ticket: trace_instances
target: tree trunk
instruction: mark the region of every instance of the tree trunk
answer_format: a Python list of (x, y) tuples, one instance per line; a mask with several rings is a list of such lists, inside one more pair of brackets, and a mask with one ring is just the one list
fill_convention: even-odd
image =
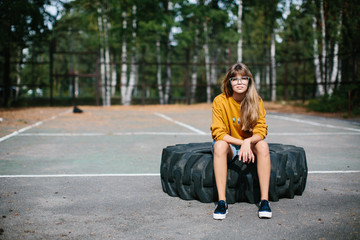
[(322, 78), (324, 85), (323, 84), (324, 92), (326, 92), (327, 76), (327, 60), (326, 41), (326, 37), (325, 26), (324, 9), (324, 5), (322, 0), (321, 0), (320, 5), (321, 24), (321, 30), (322, 40), (321, 38), (322, 44), (321, 43), (322, 47)]
[(276, 101), (276, 67), (275, 50), (275, 34), (273, 31), (271, 38), (271, 70), (272, 88), (271, 99), (272, 101)]
[(171, 69), (170, 56), (171, 52), (170, 35), (170, 30), (167, 36), (167, 43), (166, 60), (166, 73), (165, 90), (164, 103), (167, 104), (169, 104), (170, 99), (171, 81)]
[(270, 89), (271, 85), (270, 84), (270, 74), (271, 66), (270, 68), (271, 63), (269, 64), (268, 62), (269, 58), (267, 58), (267, 64), (265, 65), (265, 69), (266, 73), (265, 71), (266, 77), (265, 76), (266, 82), (266, 89), (267, 95), (271, 94)]
[(110, 76), (110, 70), (109, 66), (110, 60), (110, 52), (109, 47), (108, 32), (110, 27), (110, 23), (107, 20), (106, 14), (104, 14), (104, 10), (102, 5), (100, 4), (97, 9), (98, 15), (98, 24), (100, 36), (100, 60), (101, 67), (100, 69), (102, 94), (103, 106), (110, 106), (111, 104)]
[(242, 0), (239, 0), (238, 15), (237, 31), (239, 36), (239, 39), (237, 44), (238, 62), (242, 62), (242, 3), (243, 5)]
[(105, 47), (104, 45), (105, 51), (105, 64), (104, 62), (105, 68), (105, 95), (106, 99), (105, 102), (105, 106), (111, 106), (111, 89), (110, 78), (111, 80), (110, 71), (110, 54), (108, 37), (108, 33), (110, 25), (111, 24), (107, 22), (107, 19), (105, 15), (104, 20), (104, 39)]
[(314, 39), (314, 46), (313, 44), (314, 52), (314, 58), (315, 74), (316, 82), (317, 86), (316, 95), (320, 96), (324, 95), (324, 87), (322, 84), (321, 72), (320, 67), (319, 53), (318, 48), (318, 43), (316, 31), (316, 18), (314, 15), (313, 20)]
[(74, 77), (73, 75), (74, 83), (74, 96), (77, 98), (79, 94), (79, 78), (77, 70), (74, 74), (76, 75)]
[(133, 22), (132, 27), (133, 25), (132, 42), (132, 50), (131, 63), (131, 67), (129, 79), (129, 83), (127, 89), (125, 97), (126, 100), (124, 105), (130, 105), (131, 103), (132, 94), (135, 87), (137, 70), (136, 59), (136, 34), (136, 27), (137, 29), (136, 20), (136, 7), (134, 4), (132, 9), (134, 18), (133, 17)]
[(218, 57), (221, 51), (219, 47), (218, 49), (214, 51), (213, 59), (211, 67), (211, 83), (214, 87), (216, 85), (217, 81), (217, 65)]
[(205, 72), (207, 88), (206, 87), (207, 97), (207, 103), (211, 103), (211, 86), (210, 67), (210, 56), (209, 52), (208, 35), (208, 31), (206, 19), (203, 24), (204, 28), (205, 40), (203, 48), (204, 48), (205, 62)]
[(195, 102), (195, 96), (197, 84), (197, 73), (198, 55), (198, 40), (199, 30), (197, 27), (195, 31), (194, 47), (193, 62), (191, 78), (190, 98), (191, 100), (190, 99), (191, 104), (194, 104)]
[(22, 49), (20, 48), (19, 54), (20, 58), (19, 56), (20, 60), (19, 63), (16, 64), (16, 79), (17, 77), (16, 88), (15, 99), (17, 100), (19, 96), (20, 91), (21, 77), (21, 70), (22, 54)]
[(261, 86), (260, 79), (260, 72), (256, 72), (255, 77), (255, 82), (256, 88), (259, 92)]
[(158, 37), (156, 44), (157, 63), (157, 81), (159, 97), (159, 101), (162, 106), (164, 103), (164, 97), (162, 83), (162, 77), (161, 60), (161, 54), (160, 41)]
[(106, 102), (105, 101), (106, 97), (105, 82), (105, 66), (104, 61), (105, 63), (104, 54), (104, 50), (103, 27), (102, 13), (101, 6), (99, 5), (97, 10), (98, 12), (98, 24), (100, 39), (99, 38), (100, 46), (100, 66), (101, 92), (102, 97), (103, 105), (106, 106)]
[(331, 95), (336, 87), (336, 79), (339, 74), (340, 77), (339, 70), (339, 45), (341, 32), (342, 20), (342, 16), (341, 11), (343, 10), (340, 10), (340, 22), (338, 26), (337, 33), (337, 40), (335, 41), (334, 50), (334, 55), (332, 71), (330, 81), (329, 83), (328, 94)]
[(115, 65), (116, 61), (115, 55), (114, 53), (112, 62), (111, 67), (111, 96), (114, 96), (116, 92), (116, 84), (117, 80), (116, 77), (117, 79), (116, 68), (116, 63)]
[(126, 98), (127, 82), (127, 49), (126, 34), (127, 22), (126, 18), (126, 14), (125, 10), (122, 14), (123, 18), (123, 24), (122, 47), (121, 59), (122, 63), (121, 72), (121, 90), (120, 88), (121, 94), (121, 99), (122, 105), (125, 105), (127, 102)]

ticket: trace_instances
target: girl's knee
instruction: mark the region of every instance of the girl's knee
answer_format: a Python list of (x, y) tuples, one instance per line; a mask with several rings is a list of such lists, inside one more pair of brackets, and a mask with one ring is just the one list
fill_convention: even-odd
[(218, 141), (216, 141), (213, 147), (214, 154), (216, 155), (220, 154), (221, 155), (226, 154), (228, 153), (229, 145), (227, 142), (220, 140)]
[(256, 152), (258, 154), (270, 154), (269, 151), (269, 147), (267, 143), (268, 142), (266, 142), (263, 140), (259, 141), (255, 146)]

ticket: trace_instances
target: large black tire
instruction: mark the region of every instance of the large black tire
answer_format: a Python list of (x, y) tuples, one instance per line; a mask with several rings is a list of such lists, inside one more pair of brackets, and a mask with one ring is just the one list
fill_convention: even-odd
[[(185, 200), (197, 200), (207, 203), (217, 201), (217, 192), (213, 168), (213, 159), (211, 149), (211, 141), (204, 143), (179, 144), (174, 146), (169, 146), (163, 149), (161, 164), (161, 180), (163, 191), (174, 197), (179, 197)], [(281, 198), (294, 198), (294, 195), (302, 195), (305, 188), (307, 177), (307, 165), (305, 152), (303, 148), (291, 145), (275, 144), (270, 144), (271, 172), (269, 194), (270, 201), (277, 201)], [(238, 160), (228, 166), (227, 188), (226, 195), (228, 203), (242, 202), (257, 203), (260, 199), (260, 191), (256, 168), (256, 164), (244, 164)]]

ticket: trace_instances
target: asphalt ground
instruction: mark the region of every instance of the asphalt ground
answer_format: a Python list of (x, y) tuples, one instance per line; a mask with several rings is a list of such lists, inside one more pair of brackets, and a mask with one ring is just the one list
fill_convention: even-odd
[(246, 203), (237, 203), (229, 206), (229, 214), (224, 221), (216, 221), (211, 218), (215, 203), (204, 204), (198, 201), (186, 201), (169, 196), (162, 191), (159, 173), (162, 149), (167, 146), (182, 143), (210, 141), (211, 108), (180, 106), (164, 108), (160, 107), (142, 108), (106, 108), (82, 107), (84, 114), (74, 114), (68, 111), (15, 132), (0, 139), (0, 239), (360, 239), (360, 122), (293, 114), (268, 113), (269, 134), (266, 141), (270, 143), (290, 144), (303, 147), (306, 152), (309, 174), (306, 188), (302, 196), (297, 196), (293, 199), (281, 199), (277, 202), (271, 202), (274, 217), (270, 220), (257, 219), (257, 205)]

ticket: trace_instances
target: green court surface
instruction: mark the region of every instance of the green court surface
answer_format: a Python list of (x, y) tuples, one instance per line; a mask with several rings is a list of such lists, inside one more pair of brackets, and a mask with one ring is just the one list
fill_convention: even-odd
[(358, 122), (293, 114), (267, 113), (269, 132), (266, 142), (291, 144), (305, 148), (309, 172), (308, 183), (303, 195), (272, 203), (274, 215), (272, 220), (259, 220), (256, 216), (256, 206), (246, 203), (238, 203), (230, 206), (228, 218), (221, 222), (212, 220), (213, 205), (173, 198), (162, 192), (159, 173), (162, 149), (173, 144), (210, 141), (211, 107), (177, 106), (173, 108), (151, 107), (117, 108), (83, 107), (84, 114), (74, 114), (69, 111), (33, 125), (22, 131), (0, 138), (0, 230), (0, 239), (220, 239), (223, 235), (227, 239), (288, 239), (359, 239), (360, 233), (360, 126)]

